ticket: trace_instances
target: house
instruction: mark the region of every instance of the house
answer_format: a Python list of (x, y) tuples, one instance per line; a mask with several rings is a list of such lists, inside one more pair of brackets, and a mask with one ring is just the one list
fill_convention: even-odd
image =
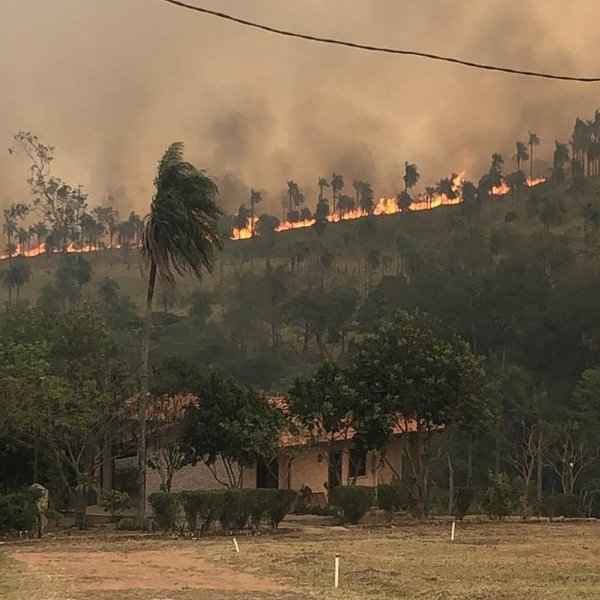
[[(355, 432), (350, 426), (330, 437), (324, 434), (315, 439), (305, 433), (295, 434), (286, 431), (281, 435), (277, 457), (268, 464), (261, 462), (242, 469), (242, 488), (273, 488), (298, 490), (309, 488), (315, 497), (324, 501), (328, 496), (329, 490), (339, 485), (355, 485), (374, 486), (383, 483), (390, 483), (393, 479), (402, 477), (403, 467), (403, 436), (414, 429), (409, 422), (407, 431), (398, 425), (395, 429), (383, 459), (377, 451), (360, 451), (354, 442)], [(174, 473), (171, 487), (173, 491), (201, 489), (217, 489), (223, 487), (227, 477), (225, 465), (218, 461), (212, 468), (202, 464), (185, 466)], [(112, 476), (105, 479), (105, 485), (119, 489), (119, 482), (134, 483), (130, 475), (138, 463), (134, 455), (115, 460)], [(157, 469), (148, 467), (147, 476), (147, 494), (160, 491), (164, 476)], [(283, 398), (269, 398), (270, 402), (283, 411), (288, 410)], [(120, 473), (127, 473), (124, 479)]]

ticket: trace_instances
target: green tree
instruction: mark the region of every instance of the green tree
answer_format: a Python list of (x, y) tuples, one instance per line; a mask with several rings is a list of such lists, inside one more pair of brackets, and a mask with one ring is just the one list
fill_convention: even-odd
[(313, 443), (327, 441), (329, 445), (329, 468), (330, 479), (327, 484), (330, 490), (335, 486), (343, 483), (330, 480), (332, 474), (340, 466), (333, 463), (335, 457), (334, 448), (335, 441), (348, 439), (352, 425), (351, 413), (355, 404), (355, 392), (348, 383), (343, 371), (333, 361), (323, 361), (312, 377), (296, 378), (288, 392), (289, 408), (294, 419), (300, 422), (303, 430), (308, 433)]
[(432, 458), (431, 443), (435, 434), (452, 423), (457, 423), (468, 431), (477, 431), (489, 426), (494, 416), (484, 392), (484, 372), (480, 361), (459, 338), (440, 335), (428, 323), (399, 311), (389, 320), (380, 323), (373, 334), (368, 334), (356, 344), (348, 369), (348, 379), (359, 397), (352, 414), (358, 438), (369, 448), (377, 449), (384, 455), (393, 431), (404, 431), (404, 452), (413, 482), (413, 498), (420, 512), (424, 512), (428, 491)]
[[(194, 464), (201, 462), (208, 467), (216, 481), (230, 488), (242, 488), (244, 468), (250, 467), (260, 460), (268, 462), (275, 457), (280, 434), (283, 429), (285, 422), (282, 412), (269, 404), (267, 400), (252, 387), (239, 385), (232, 378), (226, 378), (214, 371), (196, 380), (196, 384), (187, 388), (197, 399), (186, 409), (182, 424), (182, 444), (188, 461)], [(225, 471), (224, 478), (221, 469)]]
[(146, 481), (146, 400), (148, 396), (149, 357), (152, 305), (157, 277), (167, 284), (174, 285), (175, 275), (190, 272), (199, 278), (204, 270), (211, 271), (213, 264), (213, 250), (221, 246), (217, 224), (221, 211), (217, 203), (217, 186), (205, 173), (183, 159), (183, 143), (174, 143), (167, 150), (160, 161), (155, 182), (155, 193), (149, 214), (145, 217), (141, 247), (142, 255), (148, 274), (145, 313), (142, 336), (139, 415), (138, 457), (141, 517), (145, 517)]

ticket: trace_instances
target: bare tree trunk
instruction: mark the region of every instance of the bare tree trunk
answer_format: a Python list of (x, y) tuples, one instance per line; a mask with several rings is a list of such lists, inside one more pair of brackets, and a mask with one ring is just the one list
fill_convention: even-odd
[(140, 390), (138, 421), (139, 428), (138, 433), (138, 479), (140, 499), (139, 508), (139, 515), (141, 519), (145, 519), (146, 515), (146, 408), (149, 392), (149, 356), (152, 310), (152, 302), (155, 288), (157, 269), (155, 261), (151, 260), (148, 279), (146, 305), (142, 336), (141, 353)]

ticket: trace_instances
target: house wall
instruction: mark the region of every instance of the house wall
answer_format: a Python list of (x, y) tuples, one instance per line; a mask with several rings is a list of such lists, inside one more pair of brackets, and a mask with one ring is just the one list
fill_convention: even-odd
[[(279, 488), (299, 490), (303, 486), (308, 486), (315, 493), (323, 492), (327, 494), (329, 447), (323, 445), (285, 457), (280, 457), (279, 470)], [(365, 476), (356, 478), (356, 485), (375, 486), (381, 483), (390, 483), (397, 477), (402, 477), (403, 460), (402, 453), (402, 440), (398, 437), (394, 437), (388, 447), (384, 461), (380, 461), (380, 455), (374, 451), (367, 452)], [(341, 469), (342, 473), (342, 483), (347, 486), (353, 483), (350, 477), (350, 452), (354, 445), (349, 441), (334, 444), (334, 451), (342, 451)]]

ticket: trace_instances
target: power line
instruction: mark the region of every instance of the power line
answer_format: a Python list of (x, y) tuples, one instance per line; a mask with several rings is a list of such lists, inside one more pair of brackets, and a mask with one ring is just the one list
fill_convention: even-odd
[(480, 63), (419, 51), (375, 46), (330, 38), (326, 38), (284, 30), (247, 20), (225, 13), (189, 4), (180, 0), (161, 0), (172, 5), (212, 16), (242, 25), (283, 36), (327, 44), (380, 53), (397, 55), (410, 56), (455, 64), (471, 68), (531, 77), (555, 80), (589, 83), (600, 82), (600, 77), (580, 77), (525, 70)]

